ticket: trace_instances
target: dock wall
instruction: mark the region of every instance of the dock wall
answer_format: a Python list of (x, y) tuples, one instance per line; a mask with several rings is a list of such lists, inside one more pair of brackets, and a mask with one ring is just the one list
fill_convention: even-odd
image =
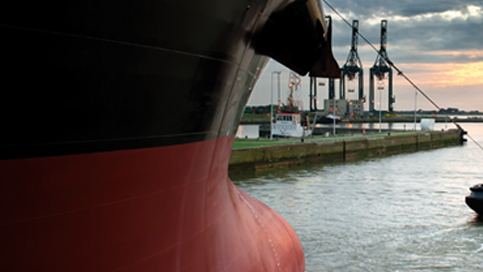
[(458, 130), (452, 130), (443, 132), (420, 133), (410, 135), (388, 136), (383, 138), (371, 139), (366, 138), (354, 140), (339, 141), (320, 143), (304, 143), (278, 146), (247, 148), (237, 149), (233, 150), (230, 160), (230, 171), (253, 169), (255, 170), (260, 169), (282, 167), (313, 162), (337, 162), (352, 161), (377, 156), (382, 156), (433, 149), (442, 147), (460, 145), (460, 134)]

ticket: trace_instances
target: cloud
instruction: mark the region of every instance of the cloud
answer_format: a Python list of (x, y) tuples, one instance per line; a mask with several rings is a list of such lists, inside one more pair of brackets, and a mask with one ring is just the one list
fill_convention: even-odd
[[(329, 4), (335, 8), (351, 23), (355, 19), (359, 20), (359, 30), (378, 50), (380, 46), (380, 24), (383, 19), (388, 20), (387, 45), (387, 52), (390, 59), (411, 79), (444, 107), (455, 105), (467, 109), (483, 109), (479, 102), (483, 97), (483, 55), (483, 36), (479, 33), (483, 26), (483, 1), (479, 0), (377, 0), (354, 0), (342, 1), (328, 0)], [(325, 13), (333, 17), (333, 54), (341, 66), (345, 63), (351, 47), (352, 29), (328, 7), (324, 5)], [(271, 61), (256, 88), (265, 90), (251, 96), (251, 104), (268, 104), (270, 85), (270, 74), (273, 69), (283, 71), (284, 75), (289, 73), (281, 65)], [(395, 109), (410, 109), (414, 102), (414, 88), (400, 77), (394, 78), (396, 100)], [(374, 63), (377, 53), (360, 38), (358, 50), (364, 69), (365, 94), (368, 95), (369, 69)], [(308, 90), (304, 90), (304, 94), (305, 104), (308, 104)], [(307, 88), (308, 84), (304, 83), (303, 88)], [(432, 105), (426, 105), (429, 110)], [(326, 93), (319, 95), (325, 97)], [(285, 77), (281, 82), (286, 82)]]
[[(481, 0), (427, 0), (423, 1), (419, 0), (407, 0), (403, 1), (399, 0), (367, 0), (363, 1), (357, 0), (349, 0), (347, 1), (326, 1), (332, 6), (336, 8), (340, 12), (346, 14), (356, 14), (362, 18), (369, 18), (375, 16), (396, 16), (409, 17), (428, 14), (439, 13), (443, 13), (449, 11), (465, 10), (469, 6), (481, 6)], [(325, 7), (327, 12), (331, 12), (329, 8)]]
[[(402, 61), (416, 54), (422, 56), (429, 52), (440, 51), (461, 51), (466, 50), (471, 51), (480, 50), (483, 43), (483, 35), (475, 35), (483, 26), (483, 3), (479, 1), (424, 1), (378, 1), (374, 0), (361, 2), (347, 1), (331, 3), (337, 10), (339, 4), (340, 11), (347, 20), (359, 19), (360, 32), (370, 41), (378, 47), (380, 39), (380, 21), (384, 19), (388, 20), (388, 50), (392, 48), (398, 50), (393, 60)], [(334, 14), (334, 47), (350, 47), (351, 29)], [(451, 61), (464, 62), (481, 60), (481, 56), (467, 54), (451, 55), (438, 55), (442, 58), (435, 58), (433, 53), (430, 60), (434, 62), (439, 59), (443, 62)], [(429, 58), (417, 58), (425, 62)], [(360, 44), (364, 44), (361, 39)]]

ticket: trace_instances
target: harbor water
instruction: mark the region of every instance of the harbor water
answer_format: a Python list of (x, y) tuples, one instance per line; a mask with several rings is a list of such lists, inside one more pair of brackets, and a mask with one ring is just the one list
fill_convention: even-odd
[[(240, 188), (273, 208), (287, 219), (300, 237), (305, 254), (307, 271), (483, 271), (483, 224), (472, 210), (467, 207), (464, 199), (470, 192), (468, 188), (477, 183), (483, 183), (483, 151), (469, 139), (465, 145), (364, 160), (355, 162), (332, 164), (308, 165), (259, 172), (230, 174), (231, 179)], [(478, 143), (483, 144), (483, 123), (466, 123), (461, 125)], [(436, 124), (435, 129), (441, 130), (446, 124)], [(453, 128), (453, 124), (448, 124), (448, 128)], [(408, 129), (413, 124), (407, 123)]]

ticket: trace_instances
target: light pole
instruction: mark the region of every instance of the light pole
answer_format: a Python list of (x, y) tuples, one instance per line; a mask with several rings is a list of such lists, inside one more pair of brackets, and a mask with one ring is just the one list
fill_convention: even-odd
[[(281, 71), (273, 71), (271, 74), (271, 103), (270, 108), (271, 106), (270, 121), (271, 126), (270, 133), (270, 140), (273, 140), (273, 75), (276, 74), (278, 75), (278, 85), (280, 85), (280, 75)], [(280, 89), (280, 86), (279, 87)]]
[(379, 96), (379, 133), (381, 133), (382, 109), (382, 104), (381, 100), (382, 96), (382, 92), (384, 89), (384, 82), (383, 80), (379, 80), (378, 84)]
[(335, 93), (332, 99), (333, 116), (333, 136), (337, 135), (336, 134), (336, 120), (335, 103)]
[(382, 113), (381, 109), (382, 107), (381, 100), (382, 94), (382, 90), (380, 90), (379, 93), (379, 133), (381, 133), (381, 125)]
[(417, 89), (415, 92), (415, 101), (414, 116), (414, 130), (416, 131), (417, 114)]

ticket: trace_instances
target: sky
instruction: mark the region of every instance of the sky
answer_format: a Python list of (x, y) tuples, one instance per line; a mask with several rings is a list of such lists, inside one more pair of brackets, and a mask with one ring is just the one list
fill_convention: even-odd
[[(483, 0), (346, 0), (328, 0), (329, 4), (336, 9), (348, 21), (359, 20), (359, 32), (379, 49), (380, 45), (380, 30), (381, 20), (387, 20), (387, 53), (390, 60), (441, 108), (455, 107), (464, 110), (478, 110), (483, 112)], [(271, 59), (261, 74), (247, 105), (268, 105), (271, 101), (271, 90), (273, 81), (274, 105), (278, 99), (277, 88), (277, 78), (275, 74), (271, 80), (272, 71), (281, 71), (281, 100), (285, 101), (287, 97), (290, 70)], [(416, 90), (393, 70), (393, 91), (396, 98), (393, 110), (436, 109), (421, 94), (415, 95)], [(323, 4), (325, 14), (333, 18), (333, 32), (332, 43), (334, 56), (341, 67), (346, 61), (350, 50), (352, 32), (351, 27), (342, 21), (327, 5)], [(358, 53), (364, 70), (364, 94), (369, 98), (369, 70), (374, 64), (377, 53), (359, 37)], [(301, 101), (305, 110), (309, 110), (309, 77), (302, 77), (302, 84), (295, 96)], [(376, 109), (387, 110), (387, 81), (386, 79), (384, 91), (375, 93)], [(324, 108), (322, 100), (328, 97), (328, 84), (318, 87), (318, 109)], [(349, 82), (346, 78), (347, 89), (357, 89), (356, 81)], [(352, 93), (346, 92), (348, 99), (357, 99), (357, 92)], [(336, 83), (336, 97), (338, 98), (338, 83)], [(320, 82), (327, 82), (327, 79), (321, 79)], [(379, 94), (382, 102), (379, 106)], [(364, 108), (368, 110), (368, 102)]]

